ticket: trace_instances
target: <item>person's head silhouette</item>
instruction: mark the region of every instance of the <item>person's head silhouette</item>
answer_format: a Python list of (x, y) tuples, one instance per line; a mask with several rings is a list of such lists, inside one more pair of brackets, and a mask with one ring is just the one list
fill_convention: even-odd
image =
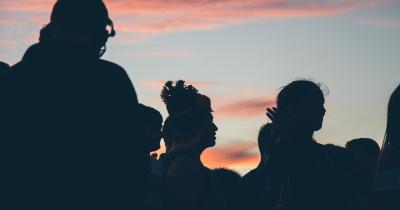
[(163, 121), (162, 116), (159, 111), (151, 107), (143, 105), (144, 104), (139, 104), (140, 120), (143, 126), (146, 144), (148, 145), (148, 152), (152, 152), (156, 151), (161, 148), (160, 147), (161, 136), (162, 122)]
[(272, 126), (271, 124), (265, 124), (260, 128), (258, 136), (258, 145), (261, 157), (260, 162), (260, 164), (264, 163), (265, 160), (272, 150), (278, 138), (278, 134)]
[(178, 81), (175, 83), (169, 80), (165, 85), (162, 91), (161, 96), (167, 108), (173, 129), (173, 146), (181, 146), (190, 149), (201, 151), (207, 148), (215, 145), (217, 126), (214, 124), (210, 99), (206, 96), (201, 94), (191, 85), (187, 86), (184, 81)]
[(380, 152), (380, 148), (378, 144), (373, 140), (368, 138), (361, 138), (357, 139), (354, 139), (346, 143), (346, 149), (350, 151), (353, 157), (354, 164), (357, 169), (369, 170), (370, 172), (374, 172), (375, 168), (376, 170), (377, 161), (379, 157)]
[(399, 85), (392, 94), (389, 101), (388, 105), (387, 118), (387, 125), (384, 143), (383, 144), (383, 149), (388, 146), (393, 147), (399, 149), (400, 147), (400, 108), (399, 110), (400, 104), (400, 85)]
[(321, 90), (320, 85), (308, 80), (297, 80), (290, 83), (282, 89), (279, 93), (277, 97), (277, 107), (280, 113), (284, 113), (290, 122), (294, 125), (297, 130), (302, 131), (308, 133), (313, 133), (313, 132), (321, 129), (323, 121), (324, 116), (326, 111), (324, 105), (325, 100), (323, 91)]
[(106, 47), (106, 43), (109, 37), (115, 36), (115, 31), (113, 25), (113, 23), (109, 17), (107, 9), (102, 0), (58, 0), (54, 6), (51, 16), (50, 23), (45, 26), (41, 31), (40, 40), (42, 42), (62, 42), (66, 44), (71, 44), (91, 53), (95, 56), (100, 57), (105, 53)]

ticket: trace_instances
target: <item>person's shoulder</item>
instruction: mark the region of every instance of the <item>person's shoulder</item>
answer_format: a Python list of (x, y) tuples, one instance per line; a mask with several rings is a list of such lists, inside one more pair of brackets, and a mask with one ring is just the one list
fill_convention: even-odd
[(194, 166), (198, 165), (197, 161), (194, 160), (194, 158), (188, 155), (181, 155), (177, 157), (171, 162), (171, 165), (175, 165), (190, 166)]
[(171, 162), (168, 170), (168, 174), (172, 174), (184, 172), (185, 173), (195, 173), (199, 171), (200, 169), (198, 162), (195, 159), (188, 155), (182, 155), (175, 158)]
[(105, 77), (109, 80), (115, 81), (116, 82), (127, 81), (131, 81), (130, 77), (125, 69), (121, 66), (117, 64), (106, 60), (100, 59), (98, 61), (99, 67), (100, 68), (96, 70), (100, 70), (102, 73), (103, 77)]
[(9, 65), (5, 63), (0, 61), (0, 75), (4, 74), (9, 71), (10, 67)]
[(0, 61), (0, 69), (5, 69), (9, 68), (9, 65), (6, 63)]
[(246, 182), (251, 182), (255, 180), (258, 180), (261, 176), (261, 171), (257, 168), (255, 169), (254, 169), (249, 172), (242, 177), (240, 181), (241, 183)]
[(102, 59), (99, 59), (98, 64), (99, 62), (99, 64), (104, 70), (114, 73), (121, 73), (126, 74), (126, 73), (125, 69), (121, 66), (113, 62)]

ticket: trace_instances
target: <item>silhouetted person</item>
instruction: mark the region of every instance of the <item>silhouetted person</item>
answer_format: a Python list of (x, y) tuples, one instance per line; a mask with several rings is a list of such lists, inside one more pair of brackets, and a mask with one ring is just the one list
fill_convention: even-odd
[(165, 148), (165, 153), (160, 154), (159, 159), (162, 162), (164, 159), (167, 153), (171, 150), (172, 146), (174, 140), (172, 139), (173, 137), (173, 131), (174, 133), (173, 124), (171, 118), (168, 116), (165, 120), (163, 124), (162, 133), (162, 137), (164, 142)]
[(332, 144), (328, 144), (324, 146), (325, 153), (328, 159), (333, 170), (332, 174), (335, 179), (335, 188), (331, 190), (335, 190), (335, 200), (333, 201), (340, 209), (345, 210), (355, 210), (355, 202), (357, 193), (355, 187), (351, 187), (357, 185), (355, 184), (354, 168), (355, 168), (352, 153), (345, 148), (337, 145)]
[[(3, 88), (4, 83), (3, 78), (4, 78), (6, 73), (10, 70), (10, 66), (9, 65), (5, 63), (0, 61), (0, 88), (2, 88), (4, 92), (4, 86)], [(0, 91), (2, 91), (1, 89)]]
[(171, 118), (168, 116), (164, 123), (162, 131), (162, 136), (165, 144), (166, 150), (166, 152), (170, 151), (172, 147), (173, 139), (173, 124)]
[(146, 142), (147, 147), (147, 151), (150, 156), (150, 168), (147, 187), (146, 206), (146, 210), (158, 210), (162, 209), (161, 190), (162, 185), (161, 170), (161, 162), (153, 156), (151, 156), (151, 152), (154, 152), (160, 149), (161, 134), (162, 124), (163, 120), (160, 112), (153, 108), (139, 103), (140, 120), (143, 126), (144, 134), (143, 140)]
[(380, 158), (378, 162), (378, 170), (375, 179), (376, 203), (376, 209), (385, 210), (400, 209), (400, 146), (400, 86), (398, 86), (391, 96), (388, 104), (387, 123), (385, 138), (383, 144), (381, 151)]
[(142, 136), (138, 115), (138, 102), (134, 88), (124, 69), (113, 63), (100, 59), (104, 52), (108, 38), (114, 36), (115, 32), (106, 7), (101, 0), (82, 1), (78, 0), (58, 0), (54, 6), (49, 23), (41, 31), (39, 42), (28, 49), (22, 60), (7, 73), (7, 93), (5, 107), (1, 108), (1, 127), (5, 130), (0, 133), (2, 156), (2, 178), (1, 189), (5, 195), (0, 205), (5, 205), (8, 201), (17, 209), (143, 209), (147, 175), (148, 155)]
[(157, 151), (161, 147), (160, 144), (161, 139), (162, 135), (162, 127), (163, 119), (161, 113), (155, 109), (151, 107), (141, 104), (139, 104), (140, 120), (143, 126), (144, 132), (144, 139), (146, 140), (147, 146), (147, 152), (149, 153)]
[(352, 203), (352, 209), (356, 210), (357, 209), (364, 210), (373, 209), (373, 190), (374, 176), (380, 151), (380, 147), (374, 140), (366, 138), (362, 138), (358, 139), (354, 139), (346, 143), (346, 149), (351, 153), (353, 161), (352, 180), (351, 186), (354, 192), (354, 197)]
[(167, 82), (164, 87), (161, 96), (166, 105), (173, 128), (173, 140), (172, 147), (169, 152), (165, 155), (163, 162), (163, 168), (166, 182), (166, 209), (183, 210), (202, 210), (225, 209), (222, 189), (218, 188), (218, 182), (210, 169), (209, 169), (202, 164), (200, 157), (204, 150), (215, 145), (217, 126), (214, 124), (210, 99), (206, 96), (201, 94), (191, 85), (187, 86), (182, 80), (175, 83), (171, 82)]
[(276, 209), (291, 209), (295, 210), (300, 209), (314, 210), (327, 209), (340, 209), (336, 187), (337, 181), (334, 169), (323, 145), (317, 143), (313, 137), (314, 132), (321, 129), (325, 111), (324, 104), (325, 100), (323, 92), (317, 83), (306, 80), (298, 80), (292, 82), (283, 88), (279, 93), (277, 97), (277, 108), (269, 109), (267, 114), (279, 132), (279, 140), (270, 154), (266, 163), (268, 174), (268, 196), (271, 202), (269, 208)]
[(237, 186), (236, 191), (236, 199), (235, 203), (236, 205), (234, 209), (241, 210), (247, 209), (251, 210), (262, 209), (266, 209), (268, 206), (267, 196), (267, 191), (265, 182), (267, 181), (267, 174), (265, 166), (265, 162), (273, 148), (275, 144), (277, 139), (276, 132), (274, 134), (274, 129), (271, 124), (264, 124), (260, 129), (258, 136), (258, 146), (260, 153), (260, 162), (258, 166), (254, 169), (249, 172), (240, 179)]
[(241, 177), (238, 173), (232, 170), (224, 168), (220, 168), (212, 170), (214, 174), (217, 178), (221, 186), (226, 204), (227, 209), (233, 210), (234, 209), (236, 204), (235, 197), (235, 192), (237, 184)]
[[(3, 98), (0, 98), (0, 108), (2, 108), (4, 106), (5, 100), (4, 100), (6, 92), (7, 92), (6, 87), (5, 74), (10, 70), (10, 66), (9, 65), (5, 63), (0, 61), (0, 96), (3, 96)], [(0, 131), (1, 133), (1, 129)]]
[(9, 65), (5, 63), (0, 61), (0, 75), (4, 72), (5, 72), (11, 67)]

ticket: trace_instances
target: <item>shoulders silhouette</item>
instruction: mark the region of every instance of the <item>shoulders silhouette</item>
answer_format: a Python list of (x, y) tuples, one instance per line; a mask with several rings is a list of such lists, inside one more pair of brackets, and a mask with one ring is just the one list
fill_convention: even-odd
[(107, 31), (107, 26), (113, 26), (104, 3), (99, 0), (88, 1), (66, 0), (58, 0), (53, 9), (50, 23), (41, 30), (39, 43), (33, 45), (28, 49), (20, 62), (6, 75), (7, 89), (5, 104), (1, 114), (4, 127), (1, 136), (8, 141), (2, 143), (1, 148), (8, 148), (3, 154), (10, 160), (4, 168), (8, 193), (11, 198), (25, 201), (21, 202), (10, 201), (22, 207), (27, 204), (32, 208), (46, 209), (75, 208), (135, 208), (141, 209), (144, 205), (148, 160), (148, 155), (139, 121), (137, 97), (133, 85), (124, 69), (116, 64), (99, 59), (104, 54), (107, 39), (115, 35), (115, 30)]

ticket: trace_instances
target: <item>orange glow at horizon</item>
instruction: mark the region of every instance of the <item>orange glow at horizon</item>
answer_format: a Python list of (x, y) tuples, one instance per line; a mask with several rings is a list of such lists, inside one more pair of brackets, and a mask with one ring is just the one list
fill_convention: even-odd
[[(218, 168), (227, 168), (236, 170), (246, 168), (255, 168), (258, 164), (260, 160), (260, 157), (257, 151), (255, 151), (257, 146), (255, 142), (247, 143), (241, 143), (224, 146), (216, 146), (212, 148), (205, 150), (201, 157), (202, 163), (207, 167), (211, 169)], [(158, 157), (165, 152), (165, 147), (163, 144), (160, 149), (154, 153), (158, 153)]]

